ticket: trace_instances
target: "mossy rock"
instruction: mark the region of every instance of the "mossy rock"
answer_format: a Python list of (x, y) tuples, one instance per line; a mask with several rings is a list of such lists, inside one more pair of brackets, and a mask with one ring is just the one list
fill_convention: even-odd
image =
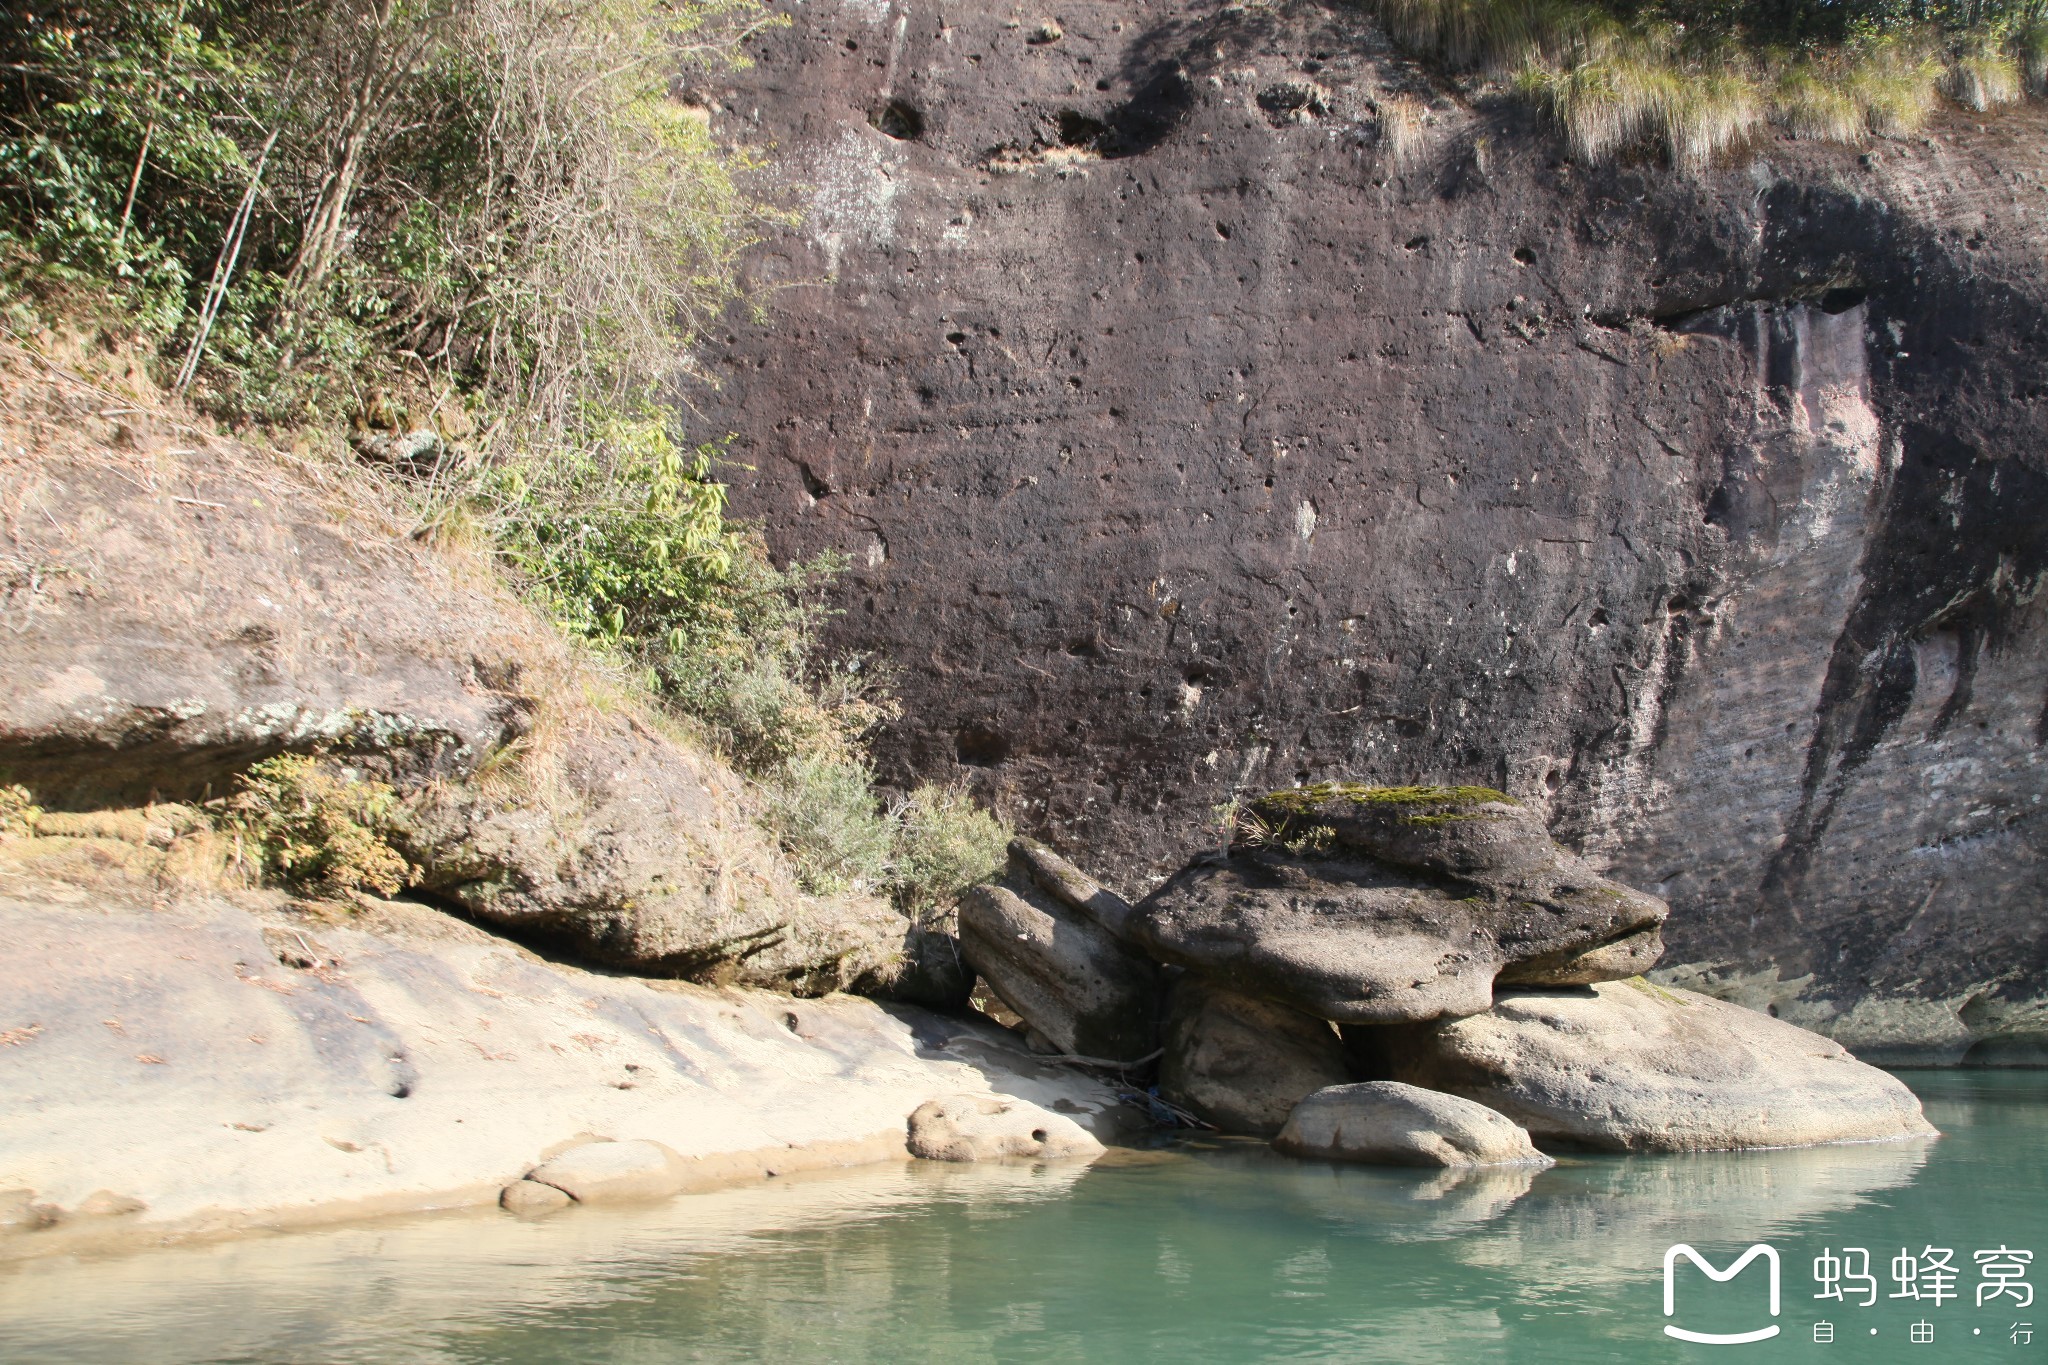
[(1493, 874), (1509, 875), (1553, 861), (1556, 851), (1537, 812), (1502, 792), (1483, 786), (1416, 784), (1396, 787), (1329, 782), (1271, 792), (1249, 805), (1238, 845), (1279, 849), (1300, 857), (1343, 858), (1362, 854), (1391, 864), (1465, 877)]
[(1325, 782), (1302, 787), (1272, 791), (1254, 801), (1251, 806), (1301, 814), (1338, 802), (1359, 806), (1438, 807), (1471, 807), (1489, 804), (1521, 805), (1517, 800), (1503, 792), (1488, 787), (1424, 785), (1379, 786)]

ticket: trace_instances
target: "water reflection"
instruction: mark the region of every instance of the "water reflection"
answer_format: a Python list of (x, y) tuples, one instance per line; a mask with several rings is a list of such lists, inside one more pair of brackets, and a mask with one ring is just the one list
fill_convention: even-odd
[[(2048, 1175), (2038, 1157), (2048, 1133), (2048, 1086), (2039, 1077), (1920, 1077), (1944, 1140), (1732, 1155), (1570, 1159), (1553, 1168), (1450, 1174), (1292, 1162), (1242, 1142), (1113, 1156), (1097, 1168), (909, 1165), (797, 1177), (639, 1210), (579, 1209), (536, 1223), (470, 1213), (123, 1257), (0, 1268), (0, 1359), (11, 1361), (658, 1361), (743, 1359), (1225, 1361), (1281, 1359), (1544, 1362), (1672, 1355), (1658, 1334), (1657, 1266), (1670, 1241), (1729, 1247), (1767, 1239), (1784, 1245), (1789, 1275), (1806, 1243), (1996, 1239), (2048, 1229)], [(1891, 1358), (1875, 1344), (1858, 1361)]]

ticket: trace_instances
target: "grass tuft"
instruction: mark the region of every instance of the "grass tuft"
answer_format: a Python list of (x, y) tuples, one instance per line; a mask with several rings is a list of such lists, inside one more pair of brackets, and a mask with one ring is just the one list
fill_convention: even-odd
[(1774, 126), (1801, 138), (1848, 143), (1915, 132), (1945, 96), (1974, 112), (1986, 112), (2033, 94), (2048, 96), (2048, 20), (1974, 11), (1950, 29), (1883, 18), (1851, 22), (1838, 13), (1800, 20), (1835, 25), (1835, 36), (1760, 28), (1760, 12), (1745, 9), (1681, 15), (1670, 5), (1569, 6), (1542, 0), (1378, 0), (1377, 11), (1397, 42), (1461, 68), (1502, 76), (1551, 115), (1576, 158), (1595, 163), (1638, 149), (1655, 150), (1680, 169), (1703, 168)]

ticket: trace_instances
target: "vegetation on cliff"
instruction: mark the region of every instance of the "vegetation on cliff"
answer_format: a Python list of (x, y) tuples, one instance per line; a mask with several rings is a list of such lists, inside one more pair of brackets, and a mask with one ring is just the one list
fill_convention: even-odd
[(1370, 0), (1398, 42), (1452, 66), (1500, 77), (1550, 111), (1578, 156), (1595, 161), (1644, 145), (1660, 148), (1674, 164), (1694, 167), (1770, 128), (1807, 138), (1847, 142), (1914, 131), (1931, 115), (1943, 95), (1976, 113), (2048, 93), (2048, 8), (2033, 0), (1597, 0)]
[[(715, 745), (769, 785), (773, 825), (813, 889), (890, 889), (907, 908), (928, 905), (936, 884), (977, 876), (1001, 858), (999, 830), (949, 794), (924, 791), (891, 808), (874, 793), (862, 739), (891, 712), (883, 680), (860, 660), (820, 658), (814, 587), (836, 567), (828, 561), (774, 568), (757, 536), (727, 522), (716, 445), (687, 440), (681, 422), (699, 332), (742, 299), (735, 261), (783, 212), (748, 188), (757, 158), (714, 138), (705, 78), (745, 61), (743, 40), (779, 20), (758, 0), (29, 0), (0, 19), (0, 302), (12, 333), (85, 329), (144, 359), (154, 384), (255, 440), (382, 470), (416, 509), (422, 534), (485, 542), (565, 630), (632, 668)], [(289, 881), (350, 850), (300, 845), (311, 828), (291, 832)], [(930, 853), (932, 822), (954, 822), (939, 846), (972, 849), (973, 876)]]

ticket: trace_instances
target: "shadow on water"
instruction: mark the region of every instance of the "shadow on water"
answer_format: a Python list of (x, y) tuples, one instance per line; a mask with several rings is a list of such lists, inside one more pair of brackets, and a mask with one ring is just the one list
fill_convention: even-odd
[[(1837, 1360), (1810, 1335), (1828, 1313), (1859, 1361), (1936, 1359), (1905, 1340), (1917, 1314), (1947, 1333), (1940, 1359), (2016, 1359), (2004, 1315), (1963, 1302), (1942, 1305), (1814, 1303), (1811, 1263), (1828, 1246), (1867, 1245), (1880, 1278), (1897, 1247), (1953, 1246), (1965, 1268), (1975, 1247), (2048, 1242), (2048, 1075), (1915, 1073), (1941, 1141), (1681, 1157), (1573, 1157), (1550, 1169), (1449, 1174), (1286, 1161), (1256, 1143), (1213, 1141), (1150, 1152), (1117, 1152), (1095, 1168), (905, 1164), (794, 1178), (628, 1211), (581, 1209), (527, 1224), (494, 1213), (453, 1215), (100, 1259), (0, 1267), (0, 1360), (17, 1361), (629, 1362), (695, 1360), (1507, 1361), (1712, 1360), (1731, 1354), (1662, 1336), (1661, 1262), (1666, 1246), (1684, 1240), (1724, 1265), (1751, 1242), (1770, 1242), (1783, 1257), (1783, 1334), (1741, 1358)], [(1761, 1297), (1707, 1300), (1726, 1291), (1695, 1277), (1682, 1285), (1701, 1320), (1760, 1312)]]

